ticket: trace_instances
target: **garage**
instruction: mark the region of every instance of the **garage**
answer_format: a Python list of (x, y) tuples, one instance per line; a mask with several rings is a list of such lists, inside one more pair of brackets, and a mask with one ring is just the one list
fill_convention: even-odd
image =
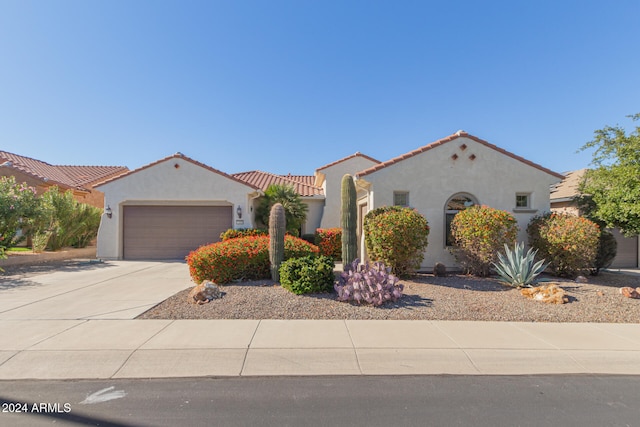
[(219, 234), (232, 227), (232, 206), (123, 206), (123, 258), (130, 260), (153, 259), (183, 259), (188, 253), (202, 245), (219, 241)]
[(630, 237), (626, 237), (620, 233), (618, 229), (611, 230), (614, 235), (617, 242), (617, 254), (613, 261), (611, 268), (638, 268), (638, 236)]

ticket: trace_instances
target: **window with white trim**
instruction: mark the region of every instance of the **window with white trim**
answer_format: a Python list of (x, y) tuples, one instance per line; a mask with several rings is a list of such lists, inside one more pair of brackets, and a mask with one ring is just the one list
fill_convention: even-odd
[(478, 204), (478, 202), (473, 195), (465, 193), (458, 193), (450, 198), (445, 206), (445, 246), (453, 246), (454, 242), (451, 230), (451, 224), (456, 214), (461, 211)]
[(394, 191), (393, 198), (393, 202), (394, 206), (398, 206), (407, 207), (409, 206), (409, 192), (403, 191)]
[(531, 207), (531, 193), (516, 193), (515, 206), (516, 209), (530, 209)]

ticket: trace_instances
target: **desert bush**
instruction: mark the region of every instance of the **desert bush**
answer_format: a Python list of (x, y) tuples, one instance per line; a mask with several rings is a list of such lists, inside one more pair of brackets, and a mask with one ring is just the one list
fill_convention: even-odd
[(531, 248), (525, 253), (524, 250), (524, 243), (520, 243), (516, 243), (513, 252), (505, 243), (504, 250), (505, 254), (498, 253), (499, 262), (494, 264), (494, 266), (499, 276), (499, 280), (513, 287), (530, 287), (534, 282), (536, 277), (546, 269), (547, 265), (544, 264), (544, 260), (535, 261), (537, 252)]
[(361, 265), (359, 259), (355, 259), (352, 264), (345, 266), (344, 270), (334, 288), (337, 292), (339, 301), (354, 302), (358, 304), (369, 304), (373, 306), (380, 306), (389, 301), (396, 301), (402, 297), (404, 285), (400, 284), (398, 278), (390, 273), (391, 269), (387, 267), (381, 262), (377, 262), (373, 264), (365, 264)]
[[(200, 283), (204, 280), (210, 280), (219, 284), (229, 283), (235, 280), (254, 280), (270, 278), (269, 247), (269, 236), (260, 235), (236, 238), (200, 247), (189, 254), (186, 258), (191, 276), (195, 283)], [(317, 247), (301, 239), (287, 235), (285, 241), (284, 256), (285, 260), (310, 255), (317, 255), (319, 251)]]
[(451, 233), (455, 243), (452, 252), (457, 260), (466, 272), (482, 277), (490, 275), (492, 264), (497, 261), (498, 253), (503, 250), (504, 245), (512, 245), (516, 240), (518, 228), (515, 218), (508, 212), (485, 206), (476, 205), (468, 208), (456, 214), (451, 224)]
[(0, 247), (5, 249), (13, 246), (19, 243), (26, 237), (25, 235), (17, 236), (16, 231), (30, 227), (32, 219), (37, 209), (38, 201), (35, 189), (26, 185), (25, 183), (16, 183), (15, 178), (12, 176), (8, 177), (0, 177)]
[(365, 242), (369, 257), (375, 261), (380, 261), (391, 268), (394, 273), (401, 277), (409, 275), (419, 268), (424, 256), (424, 252), (428, 243), (429, 228), (427, 220), (416, 210), (408, 207), (389, 206), (374, 209), (365, 216), (364, 224)]
[(328, 292), (332, 290), (335, 279), (334, 270), (334, 262), (332, 258), (321, 255), (319, 256), (308, 256), (300, 258), (293, 258), (286, 261), (280, 266), (280, 282), (281, 286), (295, 294), (299, 294)]
[(588, 219), (567, 214), (548, 213), (532, 218), (527, 228), (530, 246), (538, 251), (538, 257), (545, 258), (550, 262), (549, 267), (556, 276), (574, 278), (583, 270), (587, 270), (593, 265), (597, 252), (600, 233), (598, 225)]
[(236, 238), (243, 237), (264, 235), (268, 235), (268, 230), (264, 229), (250, 228), (245, 229), (229, 229), (220, 234), (220, 240), (223, 241)]
[(318, 228), (315, 235), (315, 243), (319, 248), (321, 254), (332, 258), (335, 260), (340, 260), (342, 255), (342, 243), (341, 239), (342, 235), (342, 228), (330, 228), (326, 229)]
[(617, 254), (617, 242), (613, 233), (608, 230), (601, 228), (599, 239), (598, 248), (593, 267), (591, 269), (591, 275), (597, 276), (601, 269), (609, 268)]

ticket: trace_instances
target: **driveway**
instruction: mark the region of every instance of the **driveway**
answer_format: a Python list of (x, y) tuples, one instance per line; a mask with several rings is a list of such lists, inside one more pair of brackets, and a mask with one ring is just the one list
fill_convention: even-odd
[(132, 319), (175, 293), (193, 285), (188, 272), (188, 266), (183, 262), (153, 262), (111, 261), (98, 263), (87, 262), (63, 267), (53, 273), (27, 277), (21, 275), (0, 277), (0, 320), (56, 320), (79, 319)]

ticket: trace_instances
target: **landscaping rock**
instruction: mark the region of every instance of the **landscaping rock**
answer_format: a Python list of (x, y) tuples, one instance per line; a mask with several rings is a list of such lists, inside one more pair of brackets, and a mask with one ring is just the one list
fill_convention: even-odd
[(530, 288), (524, 288), (521, 290), (521, 294), (526, 297), (536, 300), (551, 304), (563, 304), (568, 302), (568, 297), (566, 297), (564, 290), (554, 283)]
[(635, 289), (631, 287), (623, 287), (621, 288), (620, 289), (620, 293), (627, 298), (640, 299), (640, 287), (639, 287)]
[(443, 263), (437, 262), (434, 266), (433, 271), (433, 275), (437, 277), (445, 277), (447, 274), (446, 267)]
[(588, 279), (584, 276), (577, 276), (575, 280), (576, 283), (588, 283)]
[(222, 298), (222, 292), (217, 284), (210, 281), (204, 281), (199, 285), (195, 286), (189, 293), (187, 298), (189, 303), (201, 305), (209, 302), (214, 299)]

